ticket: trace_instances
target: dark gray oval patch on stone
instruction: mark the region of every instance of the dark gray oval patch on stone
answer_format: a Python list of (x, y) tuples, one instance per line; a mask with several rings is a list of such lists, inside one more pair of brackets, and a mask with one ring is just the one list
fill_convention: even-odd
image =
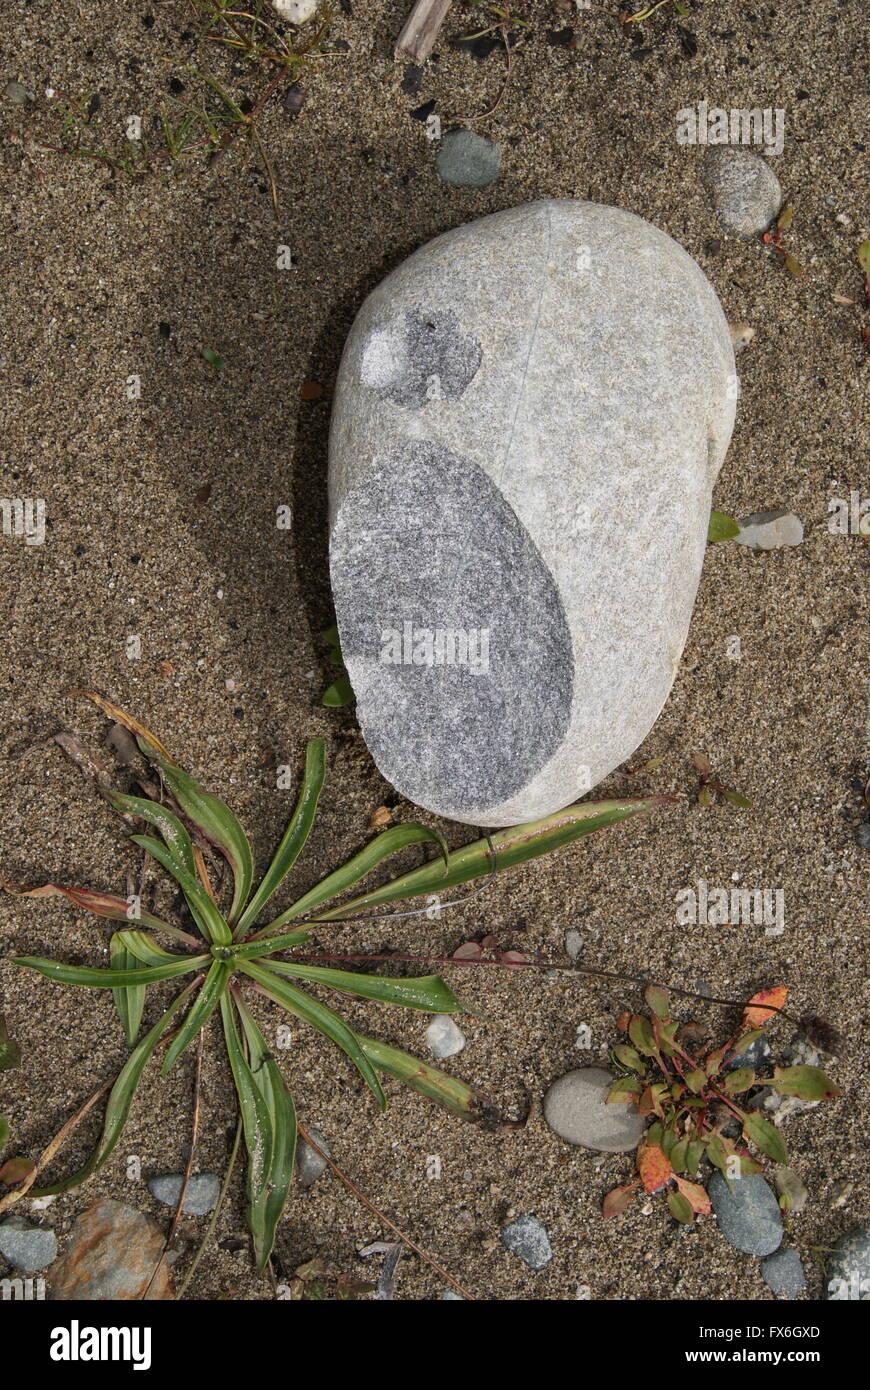
[(354, 690), (361, 729), (378, 767), (404, 795), (445, 815), (473, 820), (474, 812), (508, 798), (521, 789), (561, 745), (570, 717), (573, 671), (572, 643), (559, 593), (532, 540), (494, 484), (478, 466), (438, 445), (410, 440), (380, 456), (340, 508), (331, 543), (331, 572), (343, 653)]
[(363, 347), (361, 367), (362, 381), (381, 397), (406, 408), (419, 409), (429, 401), (460, 398), (480, 368), (482, 353), (478, 339), (463, 331), (455, 314), (450, 309), (427, 312), (414, 308), (393, 322), (372, 331)]

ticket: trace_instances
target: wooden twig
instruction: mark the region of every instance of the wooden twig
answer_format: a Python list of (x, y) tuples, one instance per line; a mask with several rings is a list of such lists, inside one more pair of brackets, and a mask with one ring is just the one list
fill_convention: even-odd
[(404, 60), (420, 65), (425, 62), (432, 50), (451, 4), (451, 0), (417, 0), (397, 40), (395, 51), (396, 60)]

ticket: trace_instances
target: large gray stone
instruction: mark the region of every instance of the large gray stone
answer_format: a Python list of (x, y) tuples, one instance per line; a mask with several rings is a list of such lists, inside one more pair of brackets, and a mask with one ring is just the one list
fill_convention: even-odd
[(685, 642), (704, 554), (712, 488), (731, 436), (737, 391), (730, 331), (715, 294), (699, 267), (670, 237), (629, 212), (574, 200), (547, 200), (492, 215), (439, 236), (400, 265), (365, 301), (347, 340), (338, 379), (330, 440), (330, 567), (342, 650), (356, 697), (359, 723), (377, 765), (403, 795), (434, 812), (480, 825), (506, 825), (547, 814), (575, 800), (628, 758), (649, 731), (668, 696)]
[(865, 1227), (855, 1227), (835, 1241), (828, 1264), (826, 1294), (830, 1301), (870, 1301), (870, 1231)]
[(544, 1116), (551, 1129), (567, 1142), (603, 1152), (623, 1152), (637, 1147), (645, 1126), (645, 1121), (632, 1102), (607, 1103), (607, 1095), (615, 1079), (608, 1071), (598, 1067), (587, 1067), (573, 1070), (555, 1081), (546, 1093), (543, 1105)]
[(0, 1226), (0, 1254), (15, 1268), (25, 1273), (32, 1273), (50, 1265), (57, 1256), (57, 1243), (54, 1231), (48, 1227), (35, 1226), (19, 1215), (10, 1215)]
[(770, 1254), (781, 1245), (783, 1230), (780, 1209), (774, 1193), (760, 1173), (746, 1174), (728, 1180), (718, 1171), (711, 1176), (707, 1191), (722, 1234), (729, 1243), (746, 1253), (761, 1257)]

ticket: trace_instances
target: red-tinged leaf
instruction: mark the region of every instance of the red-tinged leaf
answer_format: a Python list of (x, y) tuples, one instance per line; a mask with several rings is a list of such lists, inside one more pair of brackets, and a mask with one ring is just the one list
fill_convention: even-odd
[(859, 245), (857, 256), (861, 268), (868, 277), (870, 277), (870, 240), (866, 240)]
[(483, 953), (480, 943), (472, 941), (468, 941), (459, 946), (454, 952), (452, 958), (457, 961), (476, 961), (480, 959)]
[(694, 1214), (690, 1202), (682, 1192), (673, 1190), (668, 1193), (667, 1200), (671, 1215), (682, 1224), (691, 1225), (694, 1221)]
[(700, 1214), (709, 1214), (712, 1209), (710, 1200), (704, 1187), (677, 1176), (675, 1180), (680, 1191), (689, 1203), (693, 1212)]
[(309, 381), (302, 384), (300, 388), (300, 398), (304, 401), (311, 401), (319, 399), (323, 393), (323, 387), (321, 383), (314, 381)]
[(642, 1089), (641, 1082), (633, 1077), (621, 1077), (611, 1086), (606, 1099), (606, 1103), (619, 1103), (636, 1102), (640, 1096)]
[(744, 1135), (754, 1143), (759, 1150), (776, 1162), (785, 1165), (788, 1161), (785, 1145), (780, 1133), (773, 1124), (758, 1112), (744, 1115)]
[(774, 1079), (768, 1083), (780, 1094), (795, 1096), (807, 1101), (818, 1101), (838, 1096), (842, 1093), (819, 1067), (806, 1065), (801, 1065), (784, 1068), (774, 1067)]
[(626, 1011), (622, 1011), (615, 1019), (617, 1029), (621, 1032), (627, 1032), (631, 1021), (632, 1015)]
[(640, 1015), (634, 1015), (631, 1019), (628, 1032), (631, 1040), (638, 1052), (646, 1056), (654, 1056), (657, 1051), (651, 1023), (647, 1017)]
[(788, 994), (788, 988), (784, 986), (777, 986), (769, 989), (760, 991), (753, 995), (744, 1011), (742, 1023), (743, 1028), (755, 1028), (762, 1027), (775, 1017), (775, 1011), (784, 1007)]
[(112, 719), (148, 744), (150, 748), (172, 765), (173, 760), (161, 742), (142, 724), (123, 710), (112, 701), (96, 692), (84, 689), (75, 689), (72, 694), (84, 696), (92, 701)]
[(606, 1218), (621, 1215), (626, 1209), (634, 1198), (634, 1189), (633, 1185), (618, 1186), (606, 1195), (602, 1205), (602, 1216)]
[(656, 1103), (650, 1086), (645, 1087), (637, 1101), (637, 1106), (639, 1114), (644, 1117), (648, 1116), (656, 1112)]
[(670, 1016), (670, 1001), (668, 992), (654, 985), (650, 985), (645, 989), (644, 994), (645, 1001), (656, 1017), (662, 1020), (667, 1020)]
[(499, 955), (500, 962), (504, 965), (519, 967), (530, 962), (532, 957), (522, 952), (514, 950), (506, 950)]
[(685, 1083), (694, 1094), (700, 1094), (706, 1086), (708, 1079), (706, 1073), (702, 1070), (697, 1068), (688, 1070), (685, 1074)]
[(639, 1148), (637, 1158), (638, 1170), (645, 1190), (652, 1193), (661, 1189), (673, 1175), (671, 1164), (660, 1145), (643, 1143)]
[(126, 899), (114, 895), (50, 883), (28, 889), (8, 883), (2, 885), (6, 891), (16, 896), (40, 898), (58, 895), (65, 897), (79, 908), (112, 920), (125, 921), (132, 926), (146, 927), (162, 932), (188, 944), (198, 944), (197, 938), (137, 907)]
[(34, 1161), (24, 1157), (17, 1157), (9, 1160), (0, 1167), (0, 1182), (10, 1186), (17, 1184), (25, 1180), (31, 1173), (35, 1167)]
[(724, 1061), (727, 1049), (723, 1048), (712, 1052), (707, 1056), (704, 1067), (707, 1077), (714, 1077), (719, 1071)]
[(710, 777), (712, 770), (709, 760), (702, 754), (695, 753), (692, 756), (694, 764), (700, 776), (705, 780)]

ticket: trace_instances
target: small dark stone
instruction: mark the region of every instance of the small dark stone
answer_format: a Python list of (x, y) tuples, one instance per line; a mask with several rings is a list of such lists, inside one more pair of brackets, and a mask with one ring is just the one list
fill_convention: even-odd
[(632, 50), (629, 55), (630, 59), (636, 61), (642, 61), (652, 53), (652, 48), (647, 46), (642, 46)]
[(796, 99), (800, 100), (804, 100), (810, 98), (810, 93), (804, 89), (801, 88), (796, 91), (795, 95)]
[(130, 563), (136, 564), (140, 563), (141, 559), (141, 555), (137, 554), (133, 554), (128, 557)]
[(484, 61), (496, 49), (502, 47), (502, 40), (491, 35), (482, 35), (472, 38), (462, 38), (450, 40), (450, 47), (457, 51), (469, 54), (478, 61)]
[(88, 119), (92, 118), (100, 108), (101, 104), (101, 95), (96, 91), (92, 96), (88, 104), (87, 111), (87, 115)]
[(175, 95), (179, 95), (185, 91), (185, 86), (183, 82), (175, 76), (169, 79), (168, 88), (171, 94)]
[(79, 543), (75, 548), (74, 552), (75, 556), (80, 557), (87, 553), (87, 547)]
[(856, 841), (862, 848), (870, 850), (870, 822), (862, 822), (856, 828), (854, 837)]
[(705, 249), (708, 256), (717, 256), (721, 251), (722, 244), (721, 240), (717, 238), (714, 238), (707, 241)]
[(547, 30), (547, 44), (554, 47), (571, 48), (574, 46), (574, 32), (572, 26), (567, 26), (559, 30)]
[(241, 708), (235, 708), (233, 711), (233, 716), (238, 720), (242, 720), (244, 717), (244, 710)]
[(695, 35), (690, 31), (678, 25), (675, 29), (679, 36), (682, 50), (687, 57), (692, 58), (698, 53), (698, 44)]
[(349, 42), (343, 39), (336, 39), (333, 44), (333, 50), (345, 52), (350, 51), (350, 46)]
[(410, 111), (411, 118), (425, 123), (435, 108), (435, 100), (429, 100), (418, 107)]
[(408, 95), (414, 95), (418, 94), (421, 88), (424, 71), (423, 67), (409, 63), (405, 68), (401, 86), (402, 91)]
[(142, 23), (146, 29), (152, 29), (155, 23), (154, 15), (148, 14), (143, 16), (142, 17)]
[(160, 321), (158, 325), (158, 330), (161, 337), (168, 340), (172, 332), (170, 323), (165, 321)]
[(301, 110), (307, 99), (307, 93), (298, 82), (291, 85), (286, 92), (284, 99), (284, 105), (286, 110), (292, 114), (297, 114)]

